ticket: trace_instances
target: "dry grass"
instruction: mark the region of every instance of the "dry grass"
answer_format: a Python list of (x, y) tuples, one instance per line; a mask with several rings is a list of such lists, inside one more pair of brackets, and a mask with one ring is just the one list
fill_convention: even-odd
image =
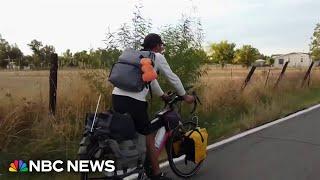
[(277, 88), (273, 87), (282, 69), (271, 69), (268, 82), (266, 83), (269, 68), (261, 68), (257, 69), (248, 86), (244, 91), (240, 90), (243, 82), (250, 69), (234, 69), (231, 76), (231, 68), (222, 69), (220, 68), (215, 68), (209, 72), (208, 75), (203, 77), (200, 83), (203, 105), (199, 111), (204, 121), (203, 125), (210, 129), (212, 141), (246, 130), (265, 123), (272, 120), (286, 115), (297, 110), (320, 102), (320, 73), (319, 69), (313, 69), (312, 76), (310, 83), (310, 87), (301, 88), (302, 80), (306, 70), (304, 69), (288, 69), (285, 75)]
[[(2, 79), (0, 79), (2, 90), (0, 93), (1, 100), (0, 111), (0, 151), (7, 152), (24, 157), (44, 158), (44, 156), (48, 158), (66, 157), (74, 157), (79, 138), (81, 138), (85, 113), (94, 110), (99, 91), (96, 87), (94, 83), (103, 84), (98, 82), (100, 79), (88, 82), (85, 79), (96, 72), (78, 71), (60, 71), (58, 77), (57, 112), (55, 117), (51, 116), (48, 110), (48, 72), (41, 71), (37, 72), (0, 72)], [(108, 97), (102, 99), (101, 110), (108, 106)], [(98, 71), (105, 78), (104, 72)], [(104, 94), (108, 94), (108, 87)], [(17, 148), (21, 151), (16, 152)]]
[[(77, 70), (59, 71), (58, 81), (57, 112), (55, 117), (49, 115), (48, 108), (48, 71), (22, 72), (0, 72), (0, 155), (5, 152), (5, 157), (9, 158), (13, 156), (21, 158), (43, 159), (48, 158), (53, 159), (57, 158), (62, 159), (75, 158), (79, 140), (82, 134), (85, 113), (94, 111), (98, 94), (102, 92), (103, 96), (100, 111), (109, 108), (111, 89), (105, 82), (107, 75), (106, 71), (98, 70), (89, 71)], [(320, 97), (319, 91), (320, 87), (320, 69), (314, 70), (310, 88), (301, 88), (300, 83), (305, 70), (290, 69), (278, 88), (274, 90), (273, 85), (280, 71), (278, 68), (271, 71), (268, 86), (264, 85), (268, 69), (264, 68), (258, 69), (248, 87), (241, 93), (240, 88), (249, 70), (241, 68), (210, 68), (209, 72), (197, 83), (203, 104), (199, 109), (202, 125), (209, 129), (211, 142), (216, 140), (258, 125), (319, 101)]]

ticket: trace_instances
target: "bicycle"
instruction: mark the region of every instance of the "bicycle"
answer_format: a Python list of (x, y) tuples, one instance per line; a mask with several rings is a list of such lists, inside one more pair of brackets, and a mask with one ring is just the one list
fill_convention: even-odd
[[(165, 135), (163, 140), (158, 149), (157, 153), (160, 154), (165, 147), (166, 149), (168, 160), (170, 167), (175, 174), (180, 177), (184, 178), (188, 178), (196, 174), (199, 170), (203, 162), (203, 160), (198, 163), (195, 163), (187, 159), (185, 153), (184, 155), (182, 151), (178, 154), (174, 151), (174, 147), (173, 147), (176, 142), (181, 141), (186, 133), (198, 127), (198, 118), (195, 113), (197, 106), (200, 101), (198, 97), (194, 91), (192, 94), (195, 100), (193, 104), (193, 108), (191, 112), (191, 120), (184, 122), (180, 119), (178, 119), (176, 126), (170, 129), (166, 129)], [(147, 179), (146, 175), (152, 173), (148, 167), (148, 157), (146, 156), (144, 164), (141, 159), (139, 159), (136, 167), (130, 170), (127, 168), (119, 172), (116, 167), (115, 172), (101, 177), (89, 177), (90, 173), (81, 173), (81, 180), (96, 179), (122, 179), (129, 176), (133, 174), (138, 174), (138, 179), (141, 180)], [(179, 96), (175, 93), (168, 93), (169, 97), (165, 104), (164, 108), (157, 113), (155, 117), (151, 122), (152, 126), (157, 130), (165, 126), (163, 118), (165, 114), (171, 111), (178, 111), (179, 103), (183, 101), (183, 97)], [(80, 159), (93, 159), (93, 156), (98, 149), (97, 143), (92, 143), (89, 152), (84, 156), (80, 157)], [(180, 163), (183, 159), (185, 163)], [(113, 158), (109, 156), (108, 158)]]

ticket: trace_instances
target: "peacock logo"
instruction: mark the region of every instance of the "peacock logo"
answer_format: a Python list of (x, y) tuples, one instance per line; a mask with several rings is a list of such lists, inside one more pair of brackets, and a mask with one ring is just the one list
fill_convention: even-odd
[(28, 168), (26, 163), (24, 161), (20, 160), (14, 160), (11, 164), (10, 162), (9, 172), (28, 172)]

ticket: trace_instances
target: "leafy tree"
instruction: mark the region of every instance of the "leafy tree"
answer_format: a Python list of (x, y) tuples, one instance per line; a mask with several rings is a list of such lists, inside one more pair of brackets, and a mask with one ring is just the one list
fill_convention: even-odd
[(210, 47), (210, 51), (212, 60), (215, 62), (219, 63), (223, 67), (228, 63), (232, 63), (233, 60), (235, 55), (235, 51), (234, 49), (236, 45), (233, 43), (228, 43), (228, 41), (222, 41), (218, 43), (213, 43)]
[(100, 56), (100, 60), (103, 66), (104, 67), (111, 68), (112, 65), (117, 61), (119, 56), (120, 56), (121, 52), (119, 49), (98, 49), (97, 51), (99, 52)]
[(238, 49), (236, 50), (235, 57), (235, 61), (236, 63), (244, 65), (244, 66), (248, 67), (260, 57), (260, 53), (259, 53), (258, 49), (255, 48), (250, 45), (245, 45)]
[(74, 59), (77, 65), (79, 65), (79, 67), (83, 68), (87, 68), (89, 63), (90, 57), (86, 50), (84, 50), (80, 52), (76, 52), (74, 55)]
[(10, 48), (10, 46), (8, 42), (4, 39), (3, 39), (0, 34), (0, 66), (1, 68), (5, 68), (9, 62), (8, 62), (7, 58), (8, 60), (8, 52)]
[(50, 63), (50, 60), (51, 54), (55, 53), (55, 48), (51, 45), (45, 45), (44, 47), (40, 49), (44, 62), (44, 65), (47, 67), (49, 67)]
[(138, 49), (140, 48), (145, 36), (150, 32), (152, 25), (150, 20), (143, 18), (140, 10), (144, 7), (143, 6), (140, 2), (139, 4), (135, 6), (135, 11), (133, 12), (134, 16), (132, 19), (133, 31), (133, 43), (132, 41), (133, 47), (134, 49)]
[(50, 62), (50, 58), (51, 54), (55, 52), (55, 48), (51, 45), (46, 45), (44, 46), (41, 41), (34, 39), (28, 45), (32, 51), (33, 53), (33, 64), (37, 67), (49, 67)]
[(312, 60), (316, 60), (314, 61), (320, 60), (320, 23), (318, 23), (315, 28), (314, 31), (313, 35), (311, 39), (310, 50)]
[(200, 67), (208, 58), (205, 52), (201, 46), (202, 42), (202, 38), (199, 38), (202, 32), (196, 31), (200, 29), (200, 28), (196, 26), (201, 25), (191, 17), (183, 17), (179, 24), (175, 26), (167, 26), (162, 30), (161, 35), (166, 45), (164, 54), (173, 71), (178, 75), (184, 84), (191, 84), (195, 82), (199, 78), (203, 72)]
[(265, 60), (267, 65), (271, 65), (274, 64), (274, 60), (275, 61), (271, 56), (263, 55), (265, 54), (260, 54), (260, 57), (258, 58)]
[(129, 47), (133, 47), (133, 43), (131, 31), (131, 27), (126, 23), (125, 23), (123, 24), (122, 24), (117, 33), (117, 41), (119, 45), (117, 46), (124, 48)]
[(266, 59), (266, 64), (271, 65), (273, 65), (275, 61), (276, 60), (271, 57), (269, 55)]
[(73, 57), (73, 55), (71, 51), (69, 50), (71, 49), (67, 49), (65, 52), (64, 51), (62, 55), (59, 59), (59, 65), (60, 67), (69, 66), (74, 66)]
[[(29, 67), (32, 63), (33, 65), (33, 57), (29, 55), (25, 55), (27, 56), (23, 56), (23, 60), (21, 64), (21, 66), (28, 66), (29, 64)], [(35, 67), (30, 67), (33, 68)]]
[(92, 68), (101, 68), (102, 64), (101, 57), (101, 51), (99, 50), (95, 50), (91, 49), (89, 53), (89, 67)]
[(41, 49), (43, 45), (42, 42), (35, 39), (31, 41), (28, 45), (31, 49), (33, 52), (33, 54), (38, 55), (42, 54), (41, 53), (40, 49)]
[(9, 59), (13, 59), (17, 60), (22, 58), (23, 57), (23, 53), (22, 52), (15, 43), (14, 45), (13, 45), (9, 47), (9, 51), (7, 52), (9, 57), (11, 58)]
[(111, 48), (112, 49), (118, 48), (123, 49), (127, 48), (140, 49), (144, 38), (150, 31), (152, 26), (150, 19), (143, 18), (142, 13), (141, 15), (141, 10), (143, 7), (141, 3), (139, 3), (139, 4), (135, 6), (135, 9), (133, 13), (133, 17), (131, 23), (132, 24), (125, 23), (121, 25), (117, 32), (110, 32), (110, 30), (108, 30), (106, 37), (107, 38), (103, 41), (107, 44), (107, 49)]
[(11, 45), (4, 39), (3, 39), (0, 34), (0, 67), (2, 68), (6, 68), (7, 64), (8, 66), (9, 61), (15, 62), (17, 64), (15, 65), (20, 65), (23, 57), (23, 53), (22, 52), (18, 47), (16, 44), (12, 45)]

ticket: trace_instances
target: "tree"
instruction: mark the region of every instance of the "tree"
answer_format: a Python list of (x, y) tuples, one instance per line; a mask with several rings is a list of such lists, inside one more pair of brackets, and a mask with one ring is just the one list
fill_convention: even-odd
[(247, 67), (248, 67), (260, 57), (260, 53), (259, 53), (258, 49), (255, 48), (250, 45), (243, 45), (241, 48), (236, 50), (235, 57), (235, 63), (241, 64)]
[(45, 67), (49, 67), (50, 62), (51, 54), (55, 53), (55, 48), (51, 45), (45, 45), (44, 47), (40, 49), (41, 53), (43, 57)]
[(261, 59), (265, 60), (267, 65), (271, 65), (275, 63), (274, 62), (275, 60), (270, 56), (262, 54), (258, 55), (260, 56), (259, 59)]
[[(199, 37), (202, 32), (196, 31), (202, 28), (196, 26), (201, 26), (195, 19), (191, 17), (182, 17), (179, 23), (175, 26), (172, 25), (162, 28), (161, 36), (166, 45), (164, 54), (171, 68), (179, 77), (182, 81), (184, 85), (193, 84), (204, 72), (200, 67), (208, 58), (205, 52), (201, 46), (203, 39), (199, 38)], [(160, 79), (161, 83), (167, 86), (165, 82)]]
[(32, 62), (35, 67), (40, 67), (40, 66), (43, 62), (43, 57), (40, 50), (42, 47), (43, 46), (41, 41), (39, 41), (34, 39), (34, 40), (31, 41), (28, 45), (32, 51), (33, 52), (32, 56), (33, 58), (33, 62)]
[(312, 38), (311, 37), (310, 52), (312, 60), (316, 61), (320, 60), (320, 23), (318, 23), (315, 28), (314, 31)]
[(28, 45), (33, 52), (34, 55), (36, 55), (40, 56), (41, 54), (40, 50), (43, 46), (42, 42), (35, 39), (31, 41)]
[(132, 19), (131, 24), (125, 23), (121, 25), (117, 32), (110, 32), (110, 30), (108, 30), (106, 37), (104, 41), (107, 47), (107, 49), (111, 48), (112, 49), (118, 48), (122, 49), (129, 48), (137, 49), (141, 48), (141, 45), (143, 42), (144, 37), (150, 32), (152, 25), (150, 19), (143, 18), (141, 11), (143, 7), (141, 3), (139, 3), (139, 4), (135, 6), (135, 10), (134, 10)]
[(218, 63), (221, 64), (222, 67), (224, 67), (224, 65), (228, 63), (232, 63), (233, 60), (235, 55), (235, 51), (234, 49), (236, 45), (233, 43), (228, 43), (228, 41), (222, 41), (219, 43), (213, 43), (210, 47), (210, 49), (211, 57), (213, 61)]
[(100, 60), (104, 67), (111, 68), (113, 64), (117, 61), (119, 56), (120, 56), (121, 52), (119, 49), (98, 49), (97, 51), (101, 52), (100, 53)]
[(73, 66), (74, 64), (73, 59), (73, 55), (71, 51), (69, 50), (71, 49), (67, 49), (65, 52), (64, 51), (62, 55), (59, 59), (59, 65), (60, 67), (69, 66)]
[[(164, 54), (171, 68), (180, 78), (184, 84), (190, 84), (196, 81), (204, 71), (200, 66), (209, 59), (202, 47), (203, 39), (203, 31), (200, 20), (201, 19), (189, 16), (182, 16), (182, 18), (177, 25), (169, 25), (162, 28), (160, 34), (166, 45)], [(138, 3), (135, 7), (131, 24), (124, 24), (119, 28), (117, 32), (108, 32), (105, 41), (107, 48), (102, 53), (104, 59), (108, 60), (107, 66), (111, 67), (108, 63), (116, 60), (123, 49), (129, 47), (136, 49), (139, 49), (145, 37), (151, 30), (151, 21), (142, 16), (141, 11), (142, 5)], [(159, 80), (165, 86), (168, 84), (160, 79)]]
[(0, 67), (2, 68), (6, 68), (6, 67), (9, 62), (7, 59), (8, 59), (8, 52), (10, 48), (10, 46), (8, 42), (5, 39), (4, 40), (0, 34)]
[(33, 52), (33, 64), (37, 67), (48, 67), (50, 63), (50, 55), (55, 52), (55, 48), (51, 45), (47, 45), (43, 46), (42, 42), (35, 39), (28, 44), (28, 45), (31, 49)]
[(145, 36), (150, 32), (152, 26), (151, 21), (142, 17), (141, 10), (143, 7), (143, 6), (140, 2), (139, 4), (135, 6), (135, 11), (133, 12), (134, 16), (132, 19), (133, 31), (133, 43), (132, 41), (133, 47), (134, 49), (138, 49), (140, 48)]
[(273, 65), (275, 61), (276, 60), (271, 57), (269, 55), (266, 59), (266, 64), (271, 65)]
[(21, 61), (23, 57), (23, 53), (22, 52), (18, 47), (16, 44), (12, 45), (11, 45), (4, 39), (3, 39), (0, 34), (0, 67), (2, 68), (6, 68), (6, 67), (9, 63), (9, 61), (17, 63), (15, 64), (17, 65), (21, 65)]
[(80, 66), (82, 68), (87, 68), (89, 63), (90, 57), (88, 53), (86, 53), (88, 52), (84, 50), (80, 52), (76, 52), (74, 55), (74, 59), (76, 64)]
[(127, 23), (123, 23), (125, 24), (122, 24), (117, 33), (117, 41), (119, 45), (118, 46), (123, 48), (123, 49), (127, 47), (133, 47), (133, 41), (134, 41), (132, 37), (131, 31), (130, 27), (131, 28)]

